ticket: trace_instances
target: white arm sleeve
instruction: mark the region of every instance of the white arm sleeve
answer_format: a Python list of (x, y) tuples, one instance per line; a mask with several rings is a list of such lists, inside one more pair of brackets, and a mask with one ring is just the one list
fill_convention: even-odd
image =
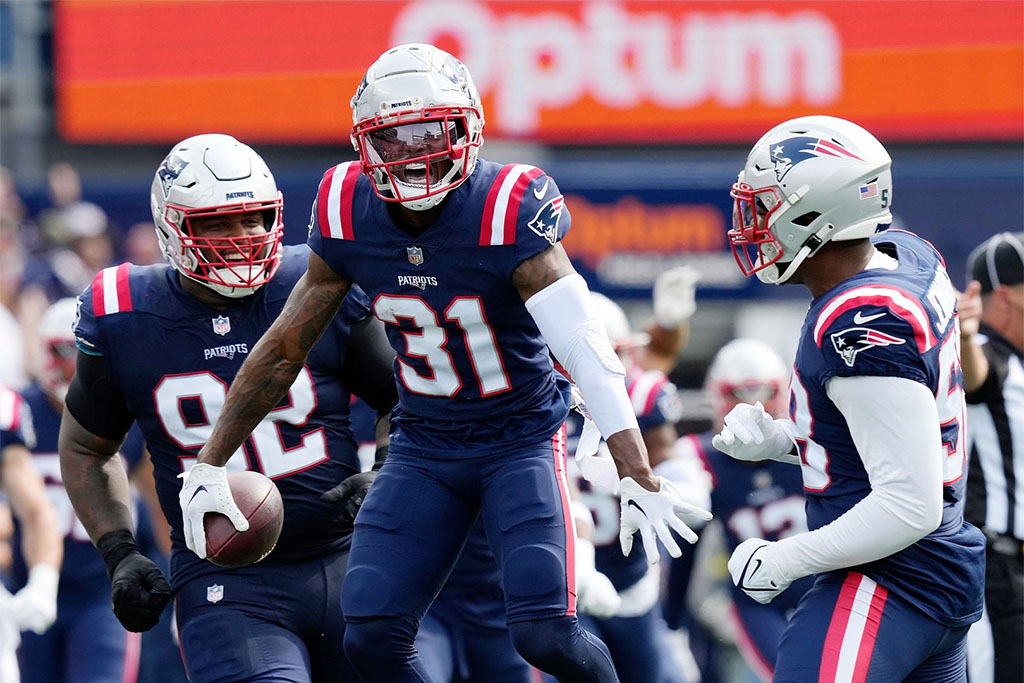
[(554, 356), (566, 369), (582, 394), (588, 412), (605, 439), (625, 429), (638, 429), (637, 419), (625, 389), (625, 370), (609, 341), (603, 325), (593, 307), (589, 290), (583, 278), (576, 273), (559, 279), (527, 299), (525, 304)]
[(792, 580), (808, 575), (862, 564), (889, 556), (911, 545), (936, 529), (941, 521), (943, 500), (942, 453), (939, 423), (934, 396), (924, 384), (904, 378), (863, 376), (831, 379), (826, 386), (827, 393), (846, 419), (854, 442), (869, 477), (871, 492), (851, 509), (829, 524), (816, 530), (780, 540), (773, 548), (773, 558), (784, 576)]

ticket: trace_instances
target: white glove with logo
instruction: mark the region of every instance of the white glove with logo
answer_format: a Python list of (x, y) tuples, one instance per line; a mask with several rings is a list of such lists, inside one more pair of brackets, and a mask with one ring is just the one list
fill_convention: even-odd
[(575, 541), (576, 583), (577, 598), (579, 610), (600, 618), (607, 618), (615, 615), (621, 604), (621, 600), (616, 589), (609, 578), (595, 568), (595, 547), (590, 540), (577, 537)]
[(20, 630), (30, 630), (39, 635), (44, 634), (56, 620), (59, 573), (54, 567), (46, 564), (35, 564), (30, 571), (28, 582), (10, 598), (8, 607), (12, 620)]
[(243, 532), (249, 529), (249, 522), (234, 502), (227, 480), (227, 472), (225, 468), (201, 463), (195, 465), (188, 471), (178, 476), (183, 479), (183, 486), (179, 496), (179, 503), (183, 513), (184, 534), (187, 547), (202, 559), (207, 558), (207, 548), (203, 520), (206, 513), (214, 512), (226, 515), (237, 531)]
[(792, 424), (789, 420), (774, 419), (764, 409), (760, 401), (752, 405), (742, 403), (735, 406), (724, 418), (724, 426), (721, 432), (712, 438), (712, 447), (738, 460), (749, 461), (775, 460), (792, 464), (800, 464), (800, 459), (795, 453), (795, 443), (788, 430)]
[(699, 270), (689, 266), (680, 266), (661, 273), (656, 279), (653, 290), (653, 304), (655, 321), (660, 328), (673, 329), (682, 325), (692, 316), (696, 309), (695, 298), (695, 287), (700, 278)]
[(681, 557), (682, 551), (671, 534), (670, 527), (691, 544), (697, 542), (697, 535), (681, 520), (680, 515), (692, 515), (706, 522), (712, 518), (711, 513), (685, 501), (672, 484), (663, 477), (659, 477), (660, 486), (658, 491), (648, 491), (629, 476), (620, 480), (618, 491), (620, 499), (620, 544), (623, 555), (628, 556), (632, 548), (634, 532), (640, 532), (649, 564), (655, 564), (660, 560), (655, 538), (660, 539), (672, 557)]
[(776, 562), (772, 559), (775, 543), (754, 537), (741, 543), (732, 554), (727, 565), (735, 585), (760, 604), (768, 604), (788, 587), (792, 581), (783, 577)]

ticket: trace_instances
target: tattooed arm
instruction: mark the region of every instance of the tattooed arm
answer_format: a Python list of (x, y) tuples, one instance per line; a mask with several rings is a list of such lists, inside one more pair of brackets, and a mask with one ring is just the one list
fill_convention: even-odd
[(647, 490), (658, 491), (658, 484), (649, 464), (647, 452), (628, 398), (625, 392), (624, 371), (604, 333), (591, 334), (588, 328), (603, 330), (603, 324), (592, 310), (589, 293), (584, 282), (576, 273), (560, 243), (520, 263), (512, 274), (512, 281), (557, 359), (563, 364), (579, 387), (597, 425), (606, 439), (620, 478), (631, 477)]
[(254, 428), (285, 395), (301, 369), (310, 351), (331, 322), (351, 285), (350, 281), (339, 276), (315, 253), (310, 253), (308, 270), (296, 284), (279, 316), (258, 342), (233, 381), (211, 437), (199, 453), (198, 462), (222, 467)]

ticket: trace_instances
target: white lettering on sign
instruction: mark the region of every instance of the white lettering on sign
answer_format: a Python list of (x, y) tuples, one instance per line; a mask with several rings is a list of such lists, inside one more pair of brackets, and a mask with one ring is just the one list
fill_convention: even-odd
[(498, 17), (485, 2), (442, 2), (424, 0), (407, 4), (392, 27), (391, 44), (438, 41), (442, 36), (457, 41), (459, 57), (469, 66), (480, 92), (493, 94), (498, 123), (506, 132), (522, 134), (537, 130), (542, 111), (569, 107), (588, 95), (610, 109), (629, 109), (648, 102), (666, 108), (686, 109), (711, 101), (727, 109), (760, 103), (774, 107), (799, 103), (821, 107), (836, 101), (842, 84), (841, 43), (838, 30), (827, 16), (810, 10), (783, 14), (769, 11), (692, 11), (675, 18), (663, 12), (631, 12), (617, 2), (580, 2), (580, 18), (551, 9), (530, 14), (512, 13)]

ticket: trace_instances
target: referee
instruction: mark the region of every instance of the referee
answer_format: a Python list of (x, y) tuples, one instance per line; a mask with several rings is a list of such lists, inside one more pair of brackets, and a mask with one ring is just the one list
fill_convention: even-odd
[(968, 273), (971, 281), (960, 299), (962, 363), (968, 406), (968, 449), (970, 460), (965, 517), (983, 530), (987, 538), (986, 607), (992, 632), (995, 682), (1020, 683), (1024, 678), (1024, 505), (1024, 366), (1021, 359), (1024, 348), (1024, 232), (997, 234), (979, 245), (968, 257)]

